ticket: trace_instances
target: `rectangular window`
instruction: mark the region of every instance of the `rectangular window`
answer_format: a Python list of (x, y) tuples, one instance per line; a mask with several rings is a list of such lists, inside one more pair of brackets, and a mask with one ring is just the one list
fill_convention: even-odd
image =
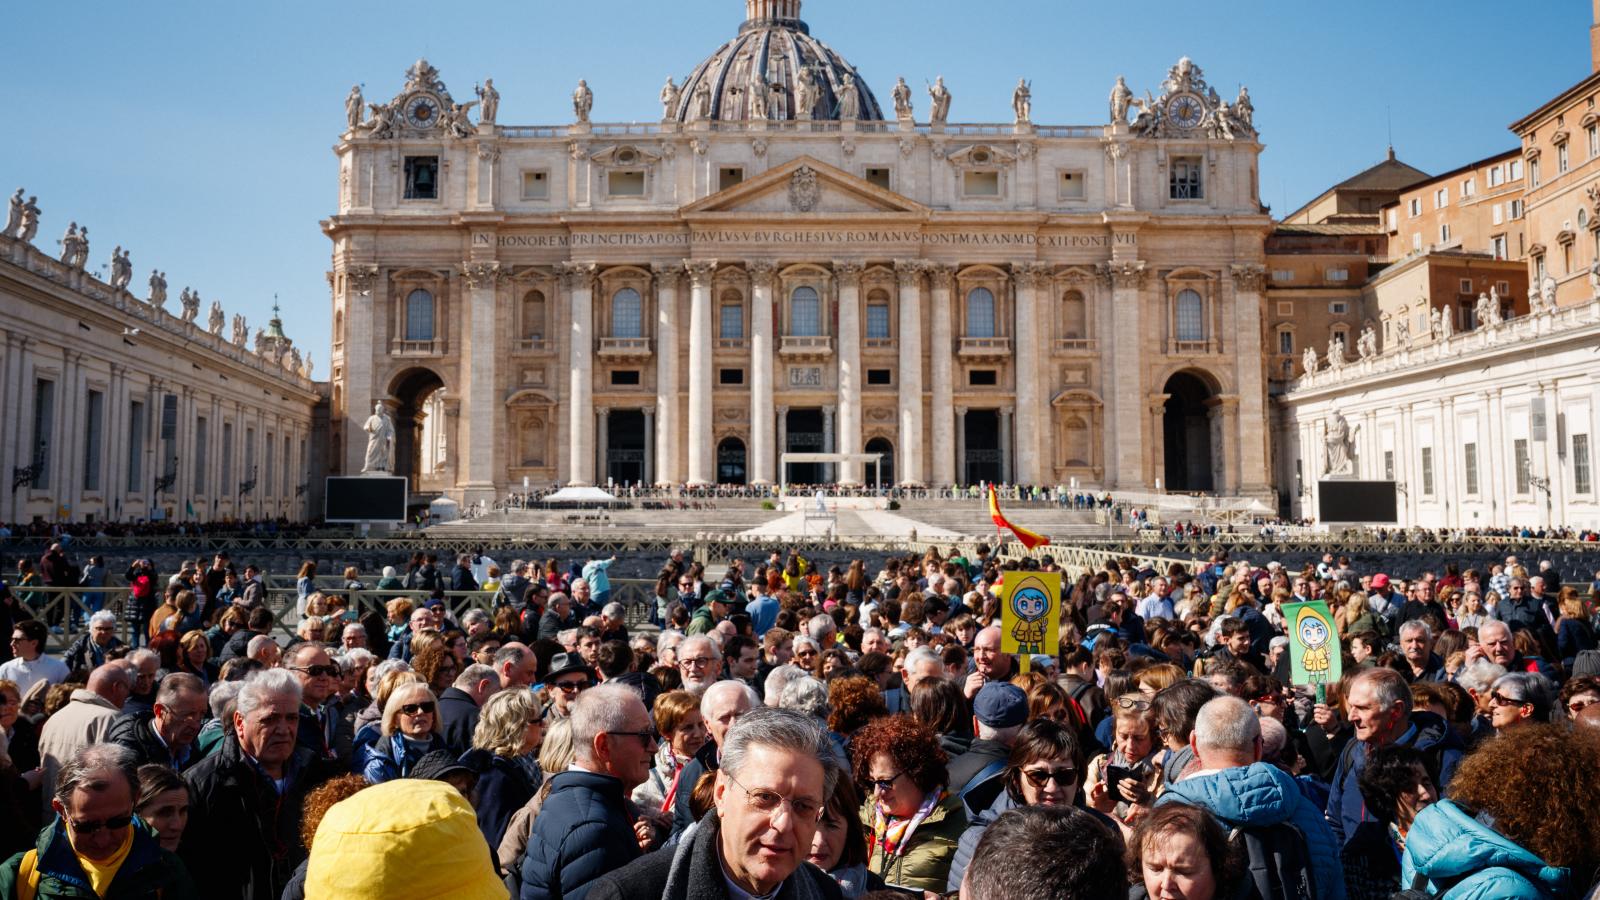
[(1081, 200), (1086, 198), (1086, 180), (1085, 173), (1080, 170), (1061, 170), (1058, 176), (1058, 197), (1062, 200)]
[(1588, 149), (1588, 154), (1591, 159), (1600, 155), (1600, 128), (1593, 124), (1586, 128), (1586, 133)]
[(1176, 200), (1199, 200), (1204, 198), (1201, 158), (1196, 157), (1176, 157), (1171, 161), (1169, 180), (1169, 198)]
[(1294, 281), (1296, 273), (1292, 270), (1272, 270), (1272, 281), (1276, 283), (1289, 283)]
[(1525, 205), (1523, 200), (1519, 199), (1510, 200), (1509, 211), (1509, 218), (1514, 219), (1520, 218), (1524, 215)]
[(137, 493), (142, 491), (143, 481), (142, 467), (146, 438), (146, 415), (145, 404), (139, 401), (131, 401), (129, 409), (127, 471), (126, 492)]
[(105, 394), (99, 391), (91, 390), (87, 392), (85, 415), (83, 487), (85, 491), (97, 492), (101, 490), (102, 451), (103, 439)]
[(887, 167), (867, 167), (864, 172), (864, 179), (874, 185), (887, 190), (891, 190), (891, 169)]
[(1423, 447), (1421, 451), (1421, 462), (1422, 492), (1424, 496), (1433, 496), (1434, 492), (1433, 451), (1431, 447)]
[(1536, 159), (1528, 161), (1528, 180), (1529, 186), (1535, 188), (1539, 186), (1541, 177), (1539, 161)]
[(1464, 461), (1464, 474), (1465, 492), (1469, 495), (1477, 495), (1479, 491), (1479, 482), (1477, 458), (1477, 447), (1475, 442), (1470, 442), (1463, 445)]
[(1408, 207), (1409, 217), (1416, 217), (1420, 215), (1422, 210), (1422, 203), (1421, 199), (1417, 197), (1413, 197), (1409, 201)]
[(963, 174), (963, 192), (965, 196), (976, 197), (996, 197), (1000, 196), (999, 181), (999, 173), (995, 171), (970, 171)]
[(1519, 180), (1523, 178), (1523, 165), (1521, 160), (1513, 160), (1509, 163), (1508, 170), (1508, 180)]
[(193, 493), (198, 495), (206, 493), (207, 485), (206, 479), (208, 459), (209, 420), (204, 417), (197, 417), (195, 424), (193, 467), (194, 474), (193, 487)]
[(612, 197), (642, 197), (645, 193), (645, 174), (643, 170), (613, 170), (607, 174), (608, 195)]
[(522, 193), (522, 200), (549, 200), (549, 173), (543, 169), (534, 171), (525, 171), (521, 173)]
[(1587, 434), (1573, 434), (1572, 439), (1573, 471), (1574, 477), (1574, 492), (1580, 494), (1589, 494), (1592, 490), (1590, 448)]
[(1463, 199), (1475, 196), (1475, 180), (1472, 178), (1468, 178), (1461, 183), (1460, 193)]
[(1281, 331), (1278, 333), (1279, 341), (1278, 353), (1283, 354), (1292, 354), (1294, 351), (1294, 346), (1293, 333), (1289, 331)]
[(404, 160), (404, 175), (405, 179), (404, 198), (410, 200), (426, 199), (430, 200), (438, 198), (439, 157), (435, 156), (406, 156)]
[(1448, 206), (1448, 188), (1441, 187), (1436, 190), (1434, 196), (1434, 205), (1435, 209), (1441, 209)]
[(1348, 304), (1343, 301), (1333, 301), (1329, 303), (1329, 314), (1341, 316), (1348, 314)]
[(1500, 186), (1504, 180), (1504, 172), (1501, 166), (1498, 165), (1487, 169), (1487, 178), (1488, 186), (1492, 188)]
[(219, 493), (230, 493), (235, 489), (233, 467), (233, 424), (225, 421), (222, 426), (221, 469), (221, 483), (219, 487)]
[(1473, 293), (1473, 284), (1471, 278), (1459, 278), (1458, 294), (1469, 295)]
[(719, 337), (725, 339), (742, 339), (744, 335), (742, 311), (742, 305), (736, 304), (724, 304), (720, 306), (719, 325)]
[(610, 373), (610, 384), (614, 386), (638, 386), (641, 382), (641, 374), (640, 370), (612, 370)]
[(49, 489), (51, 476), (51, 444), (53, 436), (55, 381), (41, 379), (36, 381), (33, 437), (33, 457), (29, 462), (36, 467), (31, 487), (35, 489)]
[(1421, 251), (1421, 237), (1420, 233), (1412, 234), (1412, 243), (1413, 251)]
[(1397, 215), (1397, 210), (1391, 208), (1387, 213), (1387, 229), (1392, 232), (1397, 230), (1398, 226)]
[(1491, 206), (1491, 221), (1493, 225), (1500, 225), (1504, 220), (1504, 204), (1500, 203), (1496, 203)]
[(969, 385), (974, 386), (993, 386), (997, 385), (997, 370), (987, 369), (985, 370), (971, 370), (969, 373)]
[(888, 303), (869, 303), (866, 308), (866, 326), (865, 335), (866, 339), (887, 340), (891, 338), (890, 325), (890, 308)]
[(1531, 488), (1531, 477), (1529, 449), (1529, 443), (1527, 439), (1519, 438), (1514, 441), (1515, 492), (1519, 494), (1527, 494)]
[(1558, 174), (1567, 172), (1569, 167), (1569, 160), (1568, 145), (1564, 143), (1557, 147), (1557, 168)]
[(256, 454), (257, 450), (255, 428), (246, 428), (246, 441), (244, 471), (240, 474), (246, 482), (253, 485), (257, 478)]
[(1347, 281), (1349, 277), (1349, 273), (1347, 268), (1340, 267), (1327, 269), (1325, 275), (1326, 280), (1332, 282), (1342, 282)]
[(1449, 242), (1451, 238), (1451, 231), (1449, 223), (1442, 223), (1440, 226), (1440, 242), (1443, 243)]
[(733, 386), (745, 384), (744, 371), (742, 368), (725, 368), (719, 370), (719, 384)]
[(744, 171), (742, 167), (721, 167), (719, 171), (718, 184), (719, 182), (719, 190), (725, 190), (742, 183), (744, 175)]
[(177, 412), (177, 395), (163, 395), (161, 418), (158, 435), (160, 456), (155, 467), (163, 478), (172, 474), (176, 468), (178, 419)]
[(888, 369), (869, 369), (867, 372), (867, 384), (877, 386), (887, 386), (892, 384), (892, 370)]
[(1498, 281), (1496, 290), (1499, 296), (1503, 298), (1509, 296), (1510, 292), (1509, 281)]
[(261, 483), (262, 495), (270, 497), (274, 492), (274, 481), (275, 437), (272, 432), (266, 433), (263, 447), (264, 451), (262, 470), (263, 477)]
[(1394, 480), (1395, 476), (1394, 453), (1392, 450), (1384, 450), (1383, 457), (1385, 480)]

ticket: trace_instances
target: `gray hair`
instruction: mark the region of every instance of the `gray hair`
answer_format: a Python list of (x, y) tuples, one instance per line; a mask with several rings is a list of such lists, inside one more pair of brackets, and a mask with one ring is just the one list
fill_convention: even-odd
[(613, 601), (607, 603), (602, 609), (602, 615), (608, 618), (615, 619), (622, 619), (626, 613), (626, 608), (619, 602)]
[(1423, 634), (1424, 638), (1428, 640), (1432, 640), (1432, 634), (1430, 626), (1425, 622), (1419, 619), (1414, 619), (1402, 623), (1398, 630), (1398, 637), (1401, 639), (1407, 638), (1408, 634), (1413, 634), (1419, 631)]
[(1548, 722), (1557, 698), (1557, 694), (1554, 684), (1542, 674), (1534, 672), (1513, 672), (1502, 676), (1494, 682), (1493, 689), (1496, 693), (1503, 693), (1507, 698), (1534, 705), (1533, 721)]
[(724, 680), (712, 683), (705, 691), (701, 698), (700, 709), (703, 717), (708, 720), (712, 718), (711, 709), (714, 699), (724, 693), (733, 692), (743, 693), (751, 709), (761, 708), (762, 704), (761, 697), (748, 685), (738, 680)]
[(766, 697), (771, 699), (771, 705), (776, 706), (786, 686), (793, 680), (807, 674), (804, 669), (792, 664), (786, 664), (773, 668), (768, 675), (763, 685)]
[(907, 654), (902, 664), (902, 671), (908, 673), (914, 671), (914, 667), (919, 664), (932, 663), (942, 670), (943, 662), (938, 655), (930, 648), (926, 646), (919, 646)]
[(627, 727), (629, 707), (635, 703), (643, 710), (643, 703), (640, 693), (634, 688), (621, 684), (602, 684), (579, 694), (571, 709), (570, 718), (572, 723), (573, 743), (578, 760), (592, 761), (594, 738), (603, 733), (622, 730)]
[(279, 668), (272, 668), (253, 673), (244, 680), (237, 698), (236, 712), (247, 717), (271, 698), (292, 696), (297, 706), (303, 695), (301, 684), (292, 672)]
[(874, 626), (863, 629), (862, 636), (863, 641), (868, 635), (876, 635), (887, 639), (887, 634), (881, 627)]
[(656, 641), (656, 653), (658, 658), (663, 655), (669, 646), (674, 647), (680, 646), (685, 639), (683, 633), (677, 630), (669, 629), (661, 632)]
[(785, 709), (757, 708), (741, 717), (728, 731), (721, 749), (721, 769), (736, 779), (743, 773), (751, 747), (763, 746), (821, 761), (824, 771), (824, 787), (822, 798), (824, 804), (831, 798), (840, 770), (837, 751), (823, 724), (814, 718), (793, 710)]
[(459, 689), (465, 690), (475, 687), (478, 682), (487, 679), (493, 680), (497, 689), (500, 685), (499, 675), (493, 667), (477, 663), (475, 663), (466, 667), (454, 681), (453, 686)]
[(369, 693), (375, 693), (376, 688), (384, 676), (393, 671), (411, 671), (411, 665), (405, 661), (397, 659), (383, 659), (369, 669), (366, 678)]
[(703, 644), (710, 652), (711, 656), (719, 662), (722, 658), (722, 651), (716, 641), (706, 635), (694, 635), (684, 639), (678, 647), (678, 652), (680, 659), (689, 653), (689, 649), (692, 644), (697, 647)]
[(166, 676), (162, 681), (155, 697), (155, 703), (165, 706), (170, 706), (183, 692), (196, 693), (204, 697), (206, 692), (205, 686), (201, 679), (192, 674), (183, 672), (174, 672)]
[(282, 663), (285, 668), (301, 665), (307, 657), (320, 650), (327, 652), (327, 645), (314, 641), (302, 641), (292, 645), (284, 650), (282, 656)]
[(108, 610), (100, 610), (90, 616), (89, 623), (91, 628), (97, 625), (108, 624), (115, 627), (116, 623), (116, 617), (114, 613)]
[(570, 628), (557, 631), (556, 640), (564, 647), (577, 643), (579, 632), (579, 628)]
[(1207, 701), (1196, 714), (1193, 738), (1196, 747), (1239, 753), (1250, 752), (1262, 737), (1259, 717), (1246, 701), (1230, 695), (1222, 695)]
[(341, 636), (350, 634), (353, 628), (360, 633), (365, 634), (365, 627), (359, 623), (352, 622), (345, 625), (341, 632)]
[(813, 639), (819, 642), (819, 646), (824, 637), (837, 632), (837, 626), (832, 617), (826, 614), (819, 613), (806, 622), (806, 633)]
[(809, 645), (820, 653), (821, 649), (820, 643), (815, 639), (807, 635), (801, 634), (794, 637), (791, 643), (791, 649), (797, 652), (802, 645)]
[(1505, 668), (1484, 658), (1479, 658), (1461, 668), (1455, 676), (1456, 683), (1469, 692), (1479, 694), (1491, 690), (1496, 681), (1508, 672)]
[(365, 664), (369, 666), (378, 661), (378, 657), (367, 648), (349, 648), (336, 658), (346, 672), (361, 664)]
[(468, 611), (462, 615), (460, 622), (464, 630), (465, 629), (476, 623), (489, 623), (493, 621), (485, 610), (475, 608)]
[(1001, 727), (991, 726), (978, 720), (976, 724), (976, 737), (981, 740), (996, 742), (1009, 746), (1014, 744), (1024, 725), (1018, 725)]
[(94, 793), (102, 792), (111, 786), (111, 776), (114, 772), (125, 778), (129, 788), (130, 802), (138, 800), (137, 760), (132, 750), (120, 744), (96, 743), (78, 750), (57, 774), (54, 797), (65, 806), (69, 805), (72, 794), (78, 790)]
[(255, 658), (262, 648), (269, 644), (275, 643), (274, 638), (269, 635), (263, 634), (258, 634), (250, 639), (247, 645), (247, 650), (246, 654), (248, 658)]
[(1273, 717), (1259, 718), (1258, 716), (1262, 741), (1262, 761), (1276, 761), (1280, 757), (1288, 739), (1287, 729), (1279, 720)]
[(146, 647), (142, 647), (130, 651), (125, 658), (129, 662), (137, 669), (144, 661), (155, 661), (159, 666), (160, 658), (160, 654)]
[(1351, 682), (1351, 690), (1358, 683), (1369, 683), (1380, 706), (1387, 708), (1400, 703), (1403, 711), (1409, 715), (1413, 707), (1413, 698), (1408, 684), (1403, 677), (1395, 670), (1383, 667), (1361, 670)]
[(1506, 638), (1512, 637), (1512, 628), (1506, 623), (1497, 619), (1491, 619), (1484, 622), (1479, 626), (1478, 632), (1480, 643), (1485, 639), (1485, 631), (1491, 628), (1504, 629)]
[(234, 709), (239, 692), (242, 686), (241, 682), (233, 681), (226, 681), (218, 683), (211, 688), (208, 700), (208, 704), (213, 717), (224, 723), (225, 730), (232, 717), (231, 714)]
[(783, 688), (776, 708), (795, 711), (825, 721), (831, 710), (827, 687), (821, 680), (809, 675), (803, 675), (789, 681)]

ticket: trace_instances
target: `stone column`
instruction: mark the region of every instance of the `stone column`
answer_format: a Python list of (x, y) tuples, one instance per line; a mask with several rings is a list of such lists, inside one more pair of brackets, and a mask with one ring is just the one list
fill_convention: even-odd
[[(1130, 347), (1122, 347), (1120, 352), (1112, 352), (1111, 341), (1106, 341), (1109, 363), (1108, 417), (1115, 439), (1111, 443), (1112, 454), (1107, 457), (1111, 472), (1110, 484), (1120, 490), (1142, 490), (1147, 488), (1143, 475), (1143, 461), (1146, 442), (1142, 421), (1145, 396), (1140, 369), (1143, 352), (1130, 352)], [(1121, 260), (1102, 265), (1101, 271), (1109, 279), (1112, 290), (1112, 323), (1108, 334), (1125, 336), (1135, 345), (1142, 347), (1148, 343), (1141, 331), (1140, 290), (1146, 275), (1146, 263), (1138, 260)], [(1156, 446), (1160, 445), (1158, 429), (1150, 436)]]
[[(824, 452), (829, 453), (837, 452), (835, 445), (835, 422), (836, 406), (829, 405), (823, 407), (823, 430)], [(835, 482), (837, 474), (835, 464), (826, 464), (823, 469), (824, 482)]]
[(950, 485), (957, 482), (957, 461), (951, 450), (955, 438), (952, 432), (954, 421), (951, 416), (953, 401), (953, 371), (954, 346), (951, 292), (954, 270), (950, 265), (935, 263), (929, 265), (931, 293), (930, 354), (932, 437), (933, 449), (931, 455), (933, 469), (932, 480), (935, 484)]
[[(859, 293), (861, 265), (855, 262), (835, 261), (833, 267), (839, 286), (838, 340), (839, 346), (837, 383), (838, 387), (839, 443), (844, 449), (836, 452), (859, 453), (863, 451), (862, 434), (861, 316), (861, 307)], [(863, 480), (862, 463), (847, 460), (838, 467), (837, 482), (848, 485), (860, 484)]]
[(750, 431), (747, 449), (747, 469), (752, 484), (765, 485), (775, 482), (776, 455), (782, 447), (774, 447), (773, 427), (774, 423), (773, 409), (775, 389), (773, 378), (773, 350), (774, 328), (772, 293), (775, 265), (772, 260), (751, 260), (745, 265), (751, 279), (751, 309), (750, 350), (751, 358), (750, 397)]
[(1013, 407), (1002, 407), (999, 411), (999, 449), (1001, 460), (1001, 482), (1007, 484), (1013, 483), (1014, 468), (1012, 456)]
[(465, 261), (460, 269), (467, 288), (464, 309), (466, 345), (459, 355), (466, 370), (464, 399), (468, 425), (474, 439), (465, 443), (465, 466), (459, 471), (457, 484), (462, 490), (462, 501), (468, 505), (480, 500), (491, 504), (495, 498), (496, 473), (495, 460), (498, 440), (504, 429), (505, 411), (496, 389), (497, 361), (502, 357), (496, 350), (496, 287), (500, 279), (499, 263), (491, 261)]
[(569, 424), (568, 471), (570, 485), (594, 485), (594, 420), (592, 414), (593, 347), (594, 343), (592, 293), (596, 263), (558, 263), (557, 272), (562, 276), (569, 300), (569, 390), (567, 399)]
[(777, 452), (775, 458), (777, 462), (777, 480), (779, 484), (787, 483), (788, 473), (782, 463), (782, 454), (787, 450), (787, 414), (789, 410), (788, 406), (776, 406)]
[(684, 269), (680, 263), (654, 264), (657, 290), (657, 402), (654, 441), (656, 455), (655, 484), (668, 485), (680, 483), (683, 477), (681, 461), (682, 439), (679, 374), (681, 363), (679, 331), (680, 325), (678, 291)]
[(608, 457), (609, 441), (609, 408), (596, 408), (594, 411), (596, 452), (595, 457), (595, 481), (597, 485), (603, 486), (607, 484), (609, 477)]
[[(342, 292), (345, 317), (345, 334), (342, 343), (342, 365), (345, 371), (343, 408), (331, 411), (336, 418), (331, 427), (343, 429), (343, 460), (329, 460), (330, 466), (341, 467), (340, 474), (355, 475), (361, 472), (368, 437), (361, 428), (374, 405), (374, 353), (384, 353), (388, 345), (387, 331), (374, 317), (375, 293), (379, 288), (378, 267), (374, 265), (347, 266), (337, 283)], [(243, 421), (241, 417), (236, 439), (242, 449), (244, 440)], [(242, 509), (235, 484), (230, 492), (237, 508)], [(410, 490), (417, 491), (418, 486), (413, 479)], [(236, 479), (240, 482), (248, 480), (248, 474)]]
[(655, 475), (656, 467), (656, 458), (655, 410), (649, 406), (640, 410), (644, 418), (644, 430), (645, 444), (642, 483), (646, 486), (656, 483)]
[(1237, 395), (1220, 395), (1211, 399), (1217, 404), (1211, 415), (1220, 418), (1220, 432), (1223, 437), (1222, 447), (1212, 446), (1213, 461), (1220, 449), (1222, 453), (1224, 478), (1212, 488), (1219, 494), (1234, 494), (1240, 491), (1243, 447), (1252, 437), (1241, 425), (1240, 409), (1241, 401)]
[(1038, 298), (1040, 291), (1048, 284), (1051, 271), (1048, 265), (1028, 263), (1012, 266), (1017, 277), (1014, 332), (1015, 348), (1015, 393), (1017, 406), (1015, 448), (1017, 479), (1020, 483), (1034, 485), (1045, 480), (1041, 464), (1041, 422), (1048, 408), (1047, 399), (1042, 397), (1041, 384), (1044, 380), (1039, 343), (1044, 321), (1040, 314)]
[(922, 432), (923, 425), (922, 346), (920, 284), (925, 262), (915, 259), (895, 260), (895, 266), (899, 277), (898, 356), (899, 365), (898, 442), (900, 454), (899, 474), (901, 484), (916, 485), (923, 483)]
[[(1145, 489), (1154, 489), (1154, 478), (1162, 478), (1165, 473), (1165, 459), (1164, 420), (1166, 405), (1171, 396), (1162, 392), (1146, 396), (1149, 433), (1155, 437), (1150, 445), (1148, 479), (1141, 473), (1145, 471), (1142, 467), (1138, 482), (1149, 486)], [(1169, 482), (1163, 481), (1164, 489), (1171, 490), (1172, 486)]]
[(687, 483), (691, 485), (708, 485), (714, 483), (716, 474), (713, 456), (713, 420), (712, 373), (713, 361), (711, 284), (716, 267), (716, 260), (685, 260), (691, 283), (691, 310), (690, 315), (688, 443), (689, 451)]
[(1232, 356), (1237, 360), (1238, 428), (1227, 432), (1226, 439), (1239, 444), (1238, 480), (1233, 487), (1245, 495), (1266, 498), (1273, 492), (1267, 443), (1269, 430), (1259, 424), (1268, 422), (1264, 368), (1267, 363), (1260, 324), (1262, 313), (1261, 291), (1266, 268), (1259, 264), (1236, 264), (1231, 267), (1234, 290), (1234, 317), (1229, 326), (1230, 336), (1236, 343)]
[(965, 420), (968, 410), (966, 406), (957, 406), (955, 410), (954, 460), (956, 472), (954, 484), (966, 485), (967, 473), (965, 427)]

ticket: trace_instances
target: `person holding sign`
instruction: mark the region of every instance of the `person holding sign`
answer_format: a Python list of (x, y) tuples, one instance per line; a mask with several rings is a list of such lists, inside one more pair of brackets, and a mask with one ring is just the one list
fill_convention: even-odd
[(1054, 656), (1058, 653), (1058, 628), (1061, 587), (1061, 573), (1020, 570), (1006, 571), (999, 587), (1002, 615), (1002, 652), (1018, 655), (1022, 670), (1027, 671), (1028, 659), (1033, 653)]

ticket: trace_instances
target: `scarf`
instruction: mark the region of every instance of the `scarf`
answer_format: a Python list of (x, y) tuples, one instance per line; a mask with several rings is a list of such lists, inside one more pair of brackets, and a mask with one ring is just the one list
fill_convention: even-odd
[[(672, 858), (665, 887), (661, 894), (661, 900), (697, 900), (702, 897), (723, 895), (721, 886), (725, 877), (718, 850), (720, 821), (714, 809), (683, 834), (675, 848), (664, 848), (661, 852), (672, 852)], [(824, 896), (805, 870), (808, 863), (802, 861), (799, 868), (780, 885), (774, 895), (784, 895), (792, 900), (823, 900)]]
[(911, 817), (898, 820), (885, 812), (881, 804), (874, 803), (873, 812), (872, 833), (869, 839), (869, 858), (875, 852), (881, 850), (886, 868), (889, 860), (902, 852), (917, 828), (948, 795), (948, 791), (942, 790), (928, 793), (917, 810)]

